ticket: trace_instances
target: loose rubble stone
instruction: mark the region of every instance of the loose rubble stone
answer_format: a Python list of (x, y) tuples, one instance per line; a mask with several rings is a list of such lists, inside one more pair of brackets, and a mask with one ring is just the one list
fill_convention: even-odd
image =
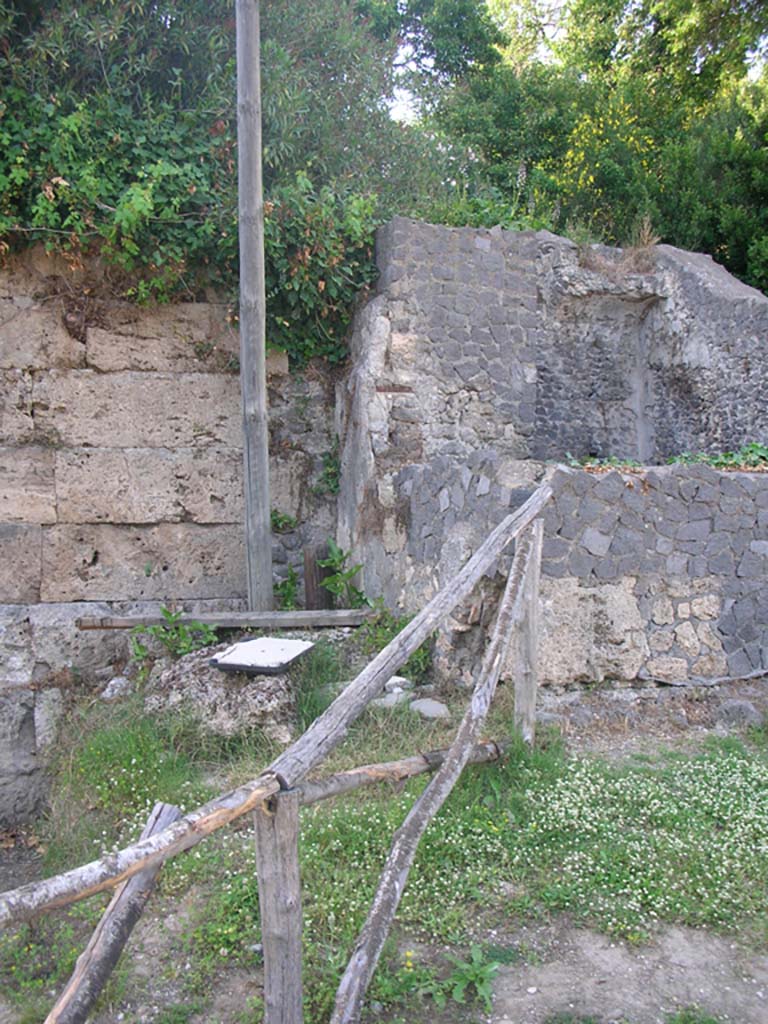
[(145, 709), (150, 712), (188, 714), (198, 721), (200, 728), (215, 735), (227, 737), (242, 735), (256, 729), (262, 729), (268, 737), (282, 743), (290, 742), (295, 708), (295, 700), (289, 677), (285, 675), (252, 676), (236, 673), (224, 673), (209, 664), (210, 656), (228, 649), (229, 643), (191, 653), (170, 664), (157, 664), (145, 684)]
[(120, 676), (112, 677), (101, 693), (101, 698), (106, 701), (112, 701), (128, 695), (133, 689), (134, 685), (133, 681), (125, 676)]
[(726, 726), (739, 728), (753, 726), (761, 726), (765, 720), (765, 715), (755, 707), (751, 701), (736, 699), (730, 699), (722, 703), (716, 711), (716, 720)]
[(397, 706), (411, 699), (411, 693), (402, 689), (396, 688), (388, 691), (383, 697), (374, 699), (370, 702), (372, 706), (386, 708)]
[(414, 688), (414, 683), (405, 677), (395, 675), (390, 678), (384, 686), (384, 691), (387, 692), (413, 690)]
[(419, 699), (411, 701), (410, 706), (411, 710), (419, 714), (424, 718), (430, 720), (440, 720), (450, 718), (450, 712), (447, 706), (441, 702), (430, 698), (419, 698)]

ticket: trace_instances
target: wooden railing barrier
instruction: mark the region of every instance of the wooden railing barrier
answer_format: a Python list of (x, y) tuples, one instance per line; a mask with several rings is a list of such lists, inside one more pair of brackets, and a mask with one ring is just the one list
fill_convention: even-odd
[[(511, 648), (515, 667), (515, 723), (528, 743), (533, 742), (536, 693), (537, 605), (543, 524), (537, 518), (553, 494), (549, 484), (542, 484), (521, 508), (501, 521), (460, 571), (362, 671), (311, 726), (256, 779), (225, 794), (128, 847), (70, 871), (0, 894), (0, 925), (27, 920), (44, 911), (70, 904), (115, 886), (197, 844), (208, 835), (249, 812), (254, 814), (265, 969), (265, 1024), (302, 1024), (300, 882), (298, 872), (298, 807), (379, 781), (399, 781), (426, 772), (437, 771), (396, 834), (367, 920), (340, 985), (332, 1021), (336, 1024), (358, 1021), (364, 995), (390, 927), (423, 831), (449, 794), (467, 763), (494, 760), (503, 754), (505, 743), (477, 743), (503, 665)], [(320, 780), (302, 781), (345, 737), (351, 725), (388, 680), (469, 593), (513, 539), (517, 541), (514, 559), (489, 646), (467, 711), (450, 750), (417, 755), (387, 764), (364, 766)]]

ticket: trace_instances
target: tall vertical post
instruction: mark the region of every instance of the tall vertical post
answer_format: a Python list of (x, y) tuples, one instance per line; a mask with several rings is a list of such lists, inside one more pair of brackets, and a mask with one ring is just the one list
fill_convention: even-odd
[(264, 964), (264, 1024), (303, 1024), (302, 967), (302, 922), (298, 849), (299, 825), (299, 793), (294, 790), (278, 793), (267, 804), (254, 812), (259, 898)]
[(273, 607), (266, 372), (265, 363), (266, 329), (261, 132), (260, 51), (260, 0), (236, 0), (238, 148), (238, 210), (240, 266), (239, 310), (240, 322), (240, 367), (243, 421), (245, 524), (249, 610), (269, 610)]
[(515, 688), (515, 726), (520, 732), (525, 742), (532, 747), (535, 739), (535, 722), (538, 682), (539, 610), (540, 569), (543, 537), (543, 520), (539, 517), (527, 528), (532, 531), (533, 541), (527, 566), (524, 584), (524, 609), (522, 621), (517, 628), (514, 684)]

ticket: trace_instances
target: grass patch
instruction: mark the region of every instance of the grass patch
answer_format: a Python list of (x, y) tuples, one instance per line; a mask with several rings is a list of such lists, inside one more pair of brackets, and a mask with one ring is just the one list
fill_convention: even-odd
[[(433, 1019), (436, 1005), (460, 999), (485, 1002), (496, 966), (520, 958), (515, 947), (477, 945), (478, 921), (503, 919), (508, 922), (558, 910), (629, 941), (642, 941), (662, 921), (724, 928), (765, 921), (768, 882), (768, 744), (762, 729), (743, 742), (714, 741), (697, 757), (672, 756), (620, 765), (595, 759), (569, 758), (560, 741), (543, 734), (535, 751), (515, 744), (504, 763), (469, 768), (423, 839), (398, 915), (399, 929), (425, 948), (452, 946), (464, 959), (388, 946), (370, 995), (385, 1007), (387, 1021)], [(101, 704), (80, 711), (68, 733), (75, 738), (59, 757), (52, 813), (47, 830), (49, 870), (88, 860), (137, 836), (152, 802), (159, 797), (189, 809), (212, 794), (209, 775), (252, 778), (275, 752), (259, 736), (224, 742), (205, 738), (190, 719), (147, 717), (138, 700), (115, 707)], [(306, 1024), (327, 1020), (338, 980), (368, 909), (392, 836), (427, 781), (420, 777), (397, 795), (373, 789), (302, 811), (301, 855), (305, 936)], [(247, 828), (224, 830), (169, 864), (161, 875), (161, 897), (198, 889), (182, 954), (194, 965), (186, 980), (191, 999), (168, 1007), (169, 1024), (206, 999), (216, 973), (232, 964), (251, 969), (260, 963), (257, 877), (253, 840)], [(39, 1014), (46, 994), (66, 977), (100, 907), (82, 906), (0, 938), (0, 983), (16, 1003)], [(323, 769), (323, 773), (446, 745), (453, 730), (396, 708), (367, 712)], [(296, 668), (302, 729), (325, 707), (350, 667), (336, 649), (322, 643)], [(502, 687), (488, 733), (499, 738), (509, 732), (510, 693)], [(668, 1024), (717, 1024), (692, 1008), (680, 1011)]]
[(343, 677), (344, 669), (338, 648), (329, 643), (320, 641), (298, 661), (292, 671), (291, 676), (296, 688), (296, 713), (298, 734), (303, 733), (316, 718), (325, 711), (337, 694), (339, 685)]
[(721, 1018), (717, 1018), (705, 1013), (696, 1007), (688, 1007), (672, 1015), (667, 1018), (666, 1024), (722, 1024)]
[(636, 941), (643, 941), (658, 921), (724, 927), (739, 919), (766, 912), (768, 809), (768, 767), (763, 760), (750, 755), (740, 746), (687, 759), (677, 758), (653, 767), (616, 768), (596, 760), (575, 759), (559, 780), (542, 782), (533, 775), (525, 809), (516, 829), (506, 831), (512, 877), (524, 883), (528, 896), (550, 910), (568, 910), (614, 935)]
[[(389, 644), (411, 620), (412, 616), (395, 616), (380, 601), (375, 604), (375, 614), (364, 623), (359, 632), (361, 649), (371, 658)], [(397, 672), (418, 685), (427, 682), (431, 673), (434, 642), (431, 637), (415, 651)]]

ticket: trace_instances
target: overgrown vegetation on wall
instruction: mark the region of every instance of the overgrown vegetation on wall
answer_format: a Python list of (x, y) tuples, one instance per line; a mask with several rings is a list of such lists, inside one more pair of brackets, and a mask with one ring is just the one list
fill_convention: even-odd
[[(353, 297), (373, 278), (372, 230), (395, 212), (450, 224), (544, 226), (626, 244), (649, 221), (662, 240), (711, 253), (735, 273), (758, 287), (768, 287), (768, 78), (758, 59), (768, 33), (768, 9), (763, 3), (701, 0), (680, 5), (618, 0), (572, 0), (554, 13), (559, 30), (554, 39), (545, 31), (553, 13), (547, 0), (322, 0), (306, 6), (280, 0), (263, 5), (264, 133), (270, 340), (299, 361), (315, 355), (341, 361)], [(143, 0), (82, 0), (75, 4), (0, 0), (0, 245), (5, 252), (38, 241), (68, 254), (74, 263), (98, 255), (109, 269), (112, 289), (140, 300), (197, 295), (206, 284), (233, 289), (237, 271), (234, 19), (230, 0), (187, 0), (173, 4)], [(389, 106), (398, 85), (408, 88), (414, 124), (393, 121)]]
[[(0, 244), (4, 253), (42, 240), (49, 249), (65, 253), (74, 265), (97, 256), (106, 266), (112, 290), (140, 300), (195, 297), (206, 284), (233, 291), (237, 276), (237, 217), (234, 35), (233, 11), (227, 0), (166, 5), (145, 1), (87, 0), (76, 5), (0, 2)], [(264, 26), (266, 231), (270, 342), (286, 349), (296, 362), (320, 354), (335, 362), (344, 357), (343, 341), (354, 297), (373, 276), (372, 239), (383, 199), (374, 194), (373, 138), (385, 153), (398, 130), (383, 107), (387, 61), (379, 66), (370, 50), (373, 43), (362, 22), (329, 3), (312, 6), (311, 15), (291, 13), (291, 4), (269, 4)], [(365, 128), (353, 137), (352, 122)]]

